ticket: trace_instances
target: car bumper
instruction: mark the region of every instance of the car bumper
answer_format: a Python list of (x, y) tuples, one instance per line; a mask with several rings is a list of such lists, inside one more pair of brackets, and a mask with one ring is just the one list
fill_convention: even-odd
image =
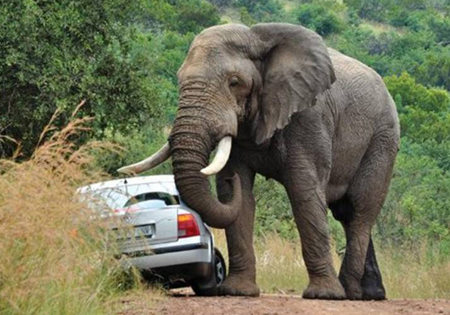
[(151, 245), (147, 250), (140, 248), (133, 248), (123, 249), (122, 252), (129, 257), (128, 262), (132, 265), (141, 270), (148, 270), (152, 269), (199, 263), (199, 264), (203, 263), (210, 264), (212, 260), (211, 238), (207, 236), (196, 236), (198, 237), (182, 238), (175, 242)]

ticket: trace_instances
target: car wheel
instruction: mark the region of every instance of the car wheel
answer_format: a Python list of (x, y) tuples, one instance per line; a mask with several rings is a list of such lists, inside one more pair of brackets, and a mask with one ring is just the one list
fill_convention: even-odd
[(197, 296), (213, 296), (217, 295), (218, 287), (222, 284), (226, 277), (226, 265), (223, 256), (218, 249), (214, 249), (213, 256), (212, 271), (213, 269), (213, 279), (209, 279), (209, 285), (203, 286), (198, 282), (193, 284), (192, 287)]

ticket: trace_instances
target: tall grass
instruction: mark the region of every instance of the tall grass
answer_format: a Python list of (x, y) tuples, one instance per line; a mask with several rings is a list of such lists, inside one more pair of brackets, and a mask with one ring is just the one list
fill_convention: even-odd
[[(432, 262), (428, 259), (427, 245), (417, 246), (417, 250), (413, 251), (406, 249), (376, 246), (377, 256), (388, 298), (435, 298), (450, 299), (450, 261)], [(254, 242), (257, 261), (257, 282), (264, 293), (301, 294), (308, 284), (308, 277), (302, 256), (300, 241), (283, 238), (273, 232), (262, 237), (256, 238)], [(227, 257), (226, 244), (224, 233), (220, 231), (215, 231), (216, 244)], [(333, 246), (332, 252), (336, 271), (338, 271), (342, 262)]]
[(395, 248), (390, 246), (385, 248), (378, 246), (378, 258), (387, 292), (390, 298), (433, 298), (450, 299), (450, 261), (444, 257), (436, 257), (430, 253), (429, 249), (433, 247), (424, 242), (423, 244), (415, 244), (415, 249), (407, 248)]
[[(75, 196), (77, 187), (104, 179), (104, 174), (92, 168), (92, 161), (90, 153), (93, 149), (101, 149), (105, 147), (96, 143), (78, 147), (72, 142), (79, 134), (87, 129), (88, 118), (74, 119), (63, 129), (57, 132), (50, 123), (41, 135), (40, 143), (31, 159), (25, 162), (18, 163), (13, 160), (0, 160), (0, 313), (4, 315), (51, 314), (84, 315), (111, 314), (112, 301), (116, 293), (128, 284), (132, 286), (137, 283), (132, 277), (128, 281), (117, 260), (113, 259), (114, 248), (108, 240), (107, 228), (101, 220), (96, 220), (92, 212), (79, 200)], [(52, 121), (58, 117), (56, 113)]]

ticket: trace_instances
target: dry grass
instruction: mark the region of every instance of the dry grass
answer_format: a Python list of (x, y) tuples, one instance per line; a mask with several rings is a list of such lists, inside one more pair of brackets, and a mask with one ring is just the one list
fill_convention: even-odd
[[(93, 143), (77, 149), (72, 140), (81, 132), (85, 131), (89, 118), (71, 120), (70, 124), (60, 131), (56, 131), (51, 122), (42, 134), (39, 146), (30, 160), (20, 163), (10, 160), (0, 160), (0, 313), (4, 315), (51, 314), (85, 315), (109, 313), (114, 296), (127, 282), (117, 260), (113, 258), (113, 248), (108, 241), (107, 227), (103, 226), (102, 220), (96, 220), (86, 206), (75, 198), (76, 188), (87, 183), (104, 179), (104, 174), (92, 168), (92, 160), (89, 153), (93, 149), (105, 149), (104, 145)], [(130, 277), (128, 284), (133, 287), (134, 278)]]
[(414, 253), (405, 249), (387, 248), (378, 251), (379, 262), (387, 292), (390, 298), (431, 298), (450, 299), (450, 261), (432, 263), (426, 258), (427, 246), (426, 244), (416, 246), (421, 249)]
[[(293, 241), (285, 239), (274, 233), (270, 233), (265, 236), (254, 240), (255, 251), (257, 262), (257, 282), (261, 289), (265, 293), (293, 293), (300, 294), (306, 287), (308, 283), (308, 277), (302, 255), (300, 241)], [(216, 230), (214, 232), (216, 245), (224, 255), (227, 260), (228, 256), (226, 246), (226, 240), (224, 232)], [(339, 263), (337, 255), (334, 256), (334, 262)]]
[[(403, 249), (386, 248), (382, 249), (377, 246), (377, 254), (383, 277), (384, 284), (389, 298), (433, 298), (450, 299), (450, 261), (432, 265), (426, 261), (426, 247), (414, 254)], [(270, 234), (254, 241), (257, 260), (257, 282), (264, 293), (282, 293), (301, 294), (308, 284), (308, 278), (301, 252), (300, 242), (286, 240), (275, 234)], [(217, 245), (226, 257), (226, 243), (224, 233), (220, 231), (215, 231), (215, 237)], [(339, 271), (340, 261), (338, 255), (334, 254), (333, 260), (335, 264), (335, 269)]]

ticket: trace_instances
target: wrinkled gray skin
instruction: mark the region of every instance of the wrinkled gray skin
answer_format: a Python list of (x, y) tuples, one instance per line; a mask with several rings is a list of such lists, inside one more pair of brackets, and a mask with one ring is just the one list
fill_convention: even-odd
[[(255, 282), (255, 256), (252, 242), (255, 211), (253, 188), (255, 173), (277, 180), (286, 188), (301, 238), (302, 250), (310, 281), (303, 294), (304, 298), (339, 299), (385, 299), (385, 294), (371, 239), (371, 230), (386, 196), (399, 143), (399, 124), (395, 106), (380, 76), (363, 64), (336, 51), (326, 48), (320, 36), (303, 27), (287, 24), (259, 24), (251, 28), (230, 24), (207, 29), (195, 38), (185, 61), (178, 73), (180, 94), (178, 113), (169, 139), (176, 183), (183, 199), (201, 214), (206, 222), (213, 227), (225, 228), (229, 252), (229, 275), (219, 292), (224, 295), (258, 296), (260, 291)], [(233, 136), (231, 156), (225, 167), (217, 176), (218, 201), (211, 193), (207, 178), (199, 171), (207, 165), (210, 154), (220, 140), (227, 135)], [(326, 214), (327, 206), (342, 224), (346, 232), (347, 244), (342, 267), (338, 276), (333, 268)]]

